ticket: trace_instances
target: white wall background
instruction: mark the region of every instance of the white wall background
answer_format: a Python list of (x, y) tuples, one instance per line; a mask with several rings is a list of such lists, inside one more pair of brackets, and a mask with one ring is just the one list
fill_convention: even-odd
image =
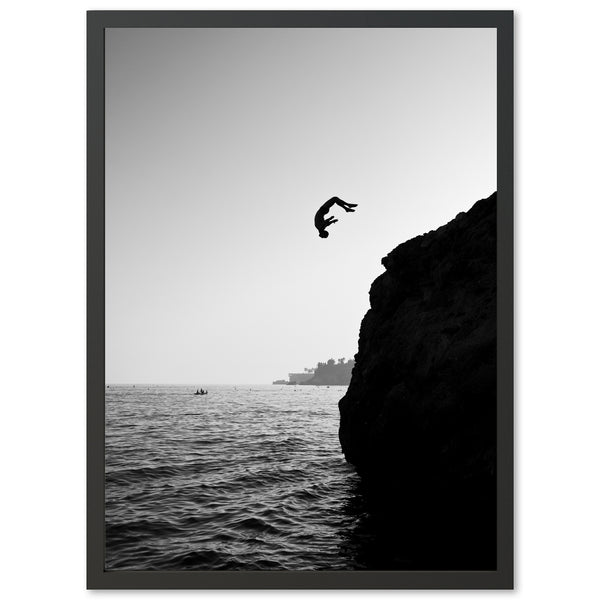
[[(2, 433), (0, 437), (2, 464), (2, 592), (6, 598), (85, 598), (85, 97), (85, 9), (216, 8), (354, 8), (515, 9), (517, 66), (516, 227), (517, 376), (516, 389), (516, 596), (528, 599), (597, 598), (599, 594), (600, 530), (599, 506), (600, 398), (597, 379), (600, 290), (598, 273), (600, 208), (597, 178), (599, 127), (598, 40), (599, 4), (591, 1), (469, 2), (463, 4), (442, 0), (432, 3), (330, 1), (320, 2), (214, 2), (98, 1), (91, 3), (30, 1), (3, 6), (1, 123), (2, 157), (0, 240), (1, 271)], [(113, 598), (197, 596), (199, 592), (111, 592)], [(484, 598), (489, 592), (447, 592), (454, 597)], [(294, 592), (294, 597), (330, 597), (336, 592)], [(403, 598), (433, 597), (439, 592), (407, 592)], [(253, 597), (281, 597), (291, 593), (256, 591)], [(202, 593), (203, 597), (232, 597), (245, 592)], [(366, 597), (373, 592), (355, 592), (352, 596)], [(398, 592), (378, 592), (386, 597)]]

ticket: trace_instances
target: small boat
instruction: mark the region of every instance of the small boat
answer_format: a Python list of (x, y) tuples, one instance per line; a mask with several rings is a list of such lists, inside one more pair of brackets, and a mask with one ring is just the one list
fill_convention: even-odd
[(208, 391), (202, 389), (198, 390), (198, 388), (194, 394), (195, 395), (207, 395), (208, 393)]

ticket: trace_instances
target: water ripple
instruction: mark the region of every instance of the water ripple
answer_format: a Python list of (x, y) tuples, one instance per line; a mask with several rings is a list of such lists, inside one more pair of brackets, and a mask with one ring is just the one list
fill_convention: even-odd
[(125, 388), (111, 386), (106, 395), (106, 568), (134, 570), (208, 570), (351, 569), (360, 567), (349, 550), (348, 535), (360, 522), (360, 514), (347, 502), (357, 484), (356, 476), (344, 460), (337, 437), (338, 419), (337, 402), (346, 388), (297, 388), (270, 386), (246, 388), (221, 386), (212, 389), (208, 397), (193, 397), (194, 388), (172, 387)]

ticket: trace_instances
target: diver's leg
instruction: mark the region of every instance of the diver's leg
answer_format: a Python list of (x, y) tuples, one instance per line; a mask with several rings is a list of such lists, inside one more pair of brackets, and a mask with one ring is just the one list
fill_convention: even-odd
[(354, 209), (351, 207), (358, 206), (355, 204), (351, 204), (344, 201), (336, 197), (335, 201), (335, 205), (336, 204), (342, 208), (347, 212), (354, 212)]

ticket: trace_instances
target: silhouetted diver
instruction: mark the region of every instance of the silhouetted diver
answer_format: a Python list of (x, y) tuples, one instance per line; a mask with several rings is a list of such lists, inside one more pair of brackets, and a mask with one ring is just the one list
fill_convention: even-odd
[(326, 230), (328, 226), (339, 221), (333, 215), (325, 220), (325, 216), (334, 205), (337, 205), (341, 207), (347, 212), (354, 212), (357, 204), (351, 204), (344, 201), (337, 197), (332, 197), (322, 205), (316, 213), (314, 220), (315, 226), (319, 232), (319, 236), (323, 238), (327, 238), (329, 234)]

